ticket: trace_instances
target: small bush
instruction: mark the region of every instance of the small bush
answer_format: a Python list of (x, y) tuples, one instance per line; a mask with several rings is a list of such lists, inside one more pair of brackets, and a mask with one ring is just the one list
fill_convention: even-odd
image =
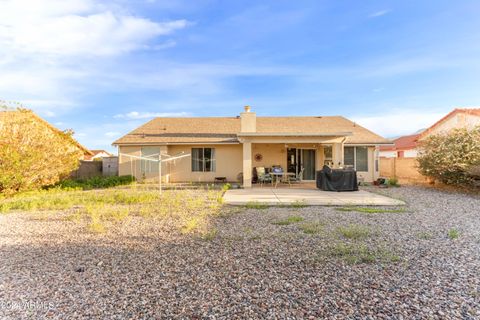
[(387, 185), (394, 187), (398, 187), (400, 186), (398, 182), (398, 179), (396, 177), (392, 177), (392, 178), (387, 179)]
[(385, 248), (370, 248), (363, 244), (349, 244), (339, 243), (334, 246), (329, 250), (328, 254), (332, 256), (340, 258), (350, 264), (372, 263), (379, 262), (396, 262), (400, 261), (400, 257), (389, 250)]
[(311, 222), (307, 223), (304, 223), (299, 226), (299, 227), (304, 233), (309, 234), (318, 234), (322, 232), (323, 230), (324, 225), (322, 223), (316, 222)]
[(300, 222), (304, 220), (304, 218), (299, 216), (291, 216), (286, 219), (275, 222), (272, 224), (279, 225), (289, 225), (295, 223)]
[(248, 209), (266, 209), (270, 207), (265, 203), (263, 203), (256, 201), (249, 201), (246, 205), (245, 207)]
[(225, 201), (223, 197), (223, 195), (222, 197), (221, 195), (217, 197), (217, 202), (219, 205), (223, 205)]
[(339, 233), (344, 237), (348, 239), (361, 239), (366, 238), (370, 236), (371, 232), (367, 227), (360, 225), (350, 224), (352, 225), (340, 227), (337, 228), (337, 232)]
[(134, 177), (130, 175), (123, 176), (119, 176), (99, 177), (94, 177), (87, 179), (81, 180), (83, 179), (75, 180), (71, 179), (63, 180), (54, 186), (64, 189), (77, 189), (88, 190), (93, 189), (108, 188), (117, 186), (122, 185), (126, 185), (130, 184), (134, 181)]
[(93, 220), (89, 225), (89, 230), (93, 233), (105, 233), (106, 230), (104, 225), (101, 221), (97, 220)]
[(417, 235), (419, 239), (425, 240), (429, 240), (433, 238), (433, 234), (429, 232), (425, 231), (418, 233)]
[(375, 253), (367, 248), (365, 245), (348, 245), (341, 243), (332, 248), (331, 254), (334, 256), (340, 257), (344, 259), (350, 264), (367, 263), (372, 263), (376, 261)]
[(199, 226), (200, 219), (197, 217), (192, 217), (194, 218), (189, 218), (185, 223), (181, 229), (181, 232), (185, 234), (191, 233), (192, 232), (196, 230)]
[(452, 240), (453, 240), (458, 238), (460, 234), (458, 230), (454, 228), (453, 228), (448, 231), (448, 237)]
[(222, 186), (222, 191), (226, 191), (232, 188), (231, 184), (229, 183), (227, 183)]
[(303, 208), (307, 206), (306, 201), (307, 200), (303, 199), (301, 200), (295, 200), (295, 201), (291, 203), (291, 207), (294, 208), (298, 209)]
[(215, 239), (217, 237), (218, 231), (216, 228), (212, 228), (214, 229), (211, 229), (201, 235), (201, 238), (206, 241), (211, 241)]
[(398, 209), (384, 209), (380, 208), (362, 207), (351, 206), (349, 207), (341, 207), (335, 208), (335, 210), (345, 212), (350, 212), (354, 211), (362, 213), (368, 213), (372, 214), (377, 213), (402, 213), (406, 212), (406, 210), (402, 208)]

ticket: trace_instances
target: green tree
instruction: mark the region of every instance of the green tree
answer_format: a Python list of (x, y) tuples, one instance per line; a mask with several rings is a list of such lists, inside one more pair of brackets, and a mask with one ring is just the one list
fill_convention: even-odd
[(83, 153), (72, 137), (73, 131), (60, 131), (53, 127), (29, 110), (23, 109), (0, 111), (0, 193), (8, 196), (21, 191), (30, 190), (53, 184), (67, 176), (78, 167), (79, 160)]
[(447, 133), (434, 135), (428, 137), (420, 142), (420, 154), (418, 158), (419, 171), (424, 175), (433, 178), (446, 184), (463, 185), (473, 183), (475, 178), (475, 172), (480, 164), (480, 126), (471, 130), (463, 129), (455, 129)]

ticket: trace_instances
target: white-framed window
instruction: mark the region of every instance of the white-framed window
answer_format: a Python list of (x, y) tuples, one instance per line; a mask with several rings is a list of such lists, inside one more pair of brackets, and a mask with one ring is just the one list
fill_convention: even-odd
[(215, 152), (215, 148), (192, 148), (191, 153), (191, 160), (192, 158), (191, 166), (192, 172), (215, 172), (216, 168)]
[(368, 147), (363, 147), (357, 146), (359, 147), (344, 147), (344, 165), (354, 167), (356, 171), (367, 172), (369, 171), (368, 154)]
[(332, 145), (326, 145), (323, 147), (324, 153), (324, 165), (329, 165), (329, 166), (333, 165), (333, 154)]

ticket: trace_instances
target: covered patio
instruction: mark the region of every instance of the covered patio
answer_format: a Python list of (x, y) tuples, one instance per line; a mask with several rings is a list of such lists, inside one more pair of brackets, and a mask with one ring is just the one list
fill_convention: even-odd
[(358, 206), (392, 206), (405, 205), (405, 202), (362, 190), (354, 192), (331, 192), (318, 190), (309, 184), (302, 187), (300, 186), (294, 188), (282, 187), (284, 188), (256, 187), (248, 189), (235, 189), (229, 190), (225, 193), (224, 198), (225, 204), (234, 205), (245, 205), (252, 202), (256, 202), (271, 205), (287, 205), (299, 202), (309, 205), (320, 205), (343, 206), (355, 205)]
[(308, 134), (291, 134), (275, 136), (274, 134), (247, 134), (243, 133), (238, 135), (243, 147), (243, 184), (244, 188), (250, 188), (256, 180), (254, 176), (256, 167), (265, 168), (266, 172), (272, 174), (271, 169), (274, 167), (278, 167), (284, 175), (288, 174), (303, 181), (315, 181), (316, 171), (321, 169), (324, 164), (328, 164), (335, 168), (340, 167), (343, 163), (343, 142), (349, 133), (343, 133), (321, 134), (316, 135)]

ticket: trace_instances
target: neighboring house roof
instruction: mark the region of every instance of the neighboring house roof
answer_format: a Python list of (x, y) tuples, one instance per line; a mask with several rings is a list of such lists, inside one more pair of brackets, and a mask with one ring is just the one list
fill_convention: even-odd
[(98, 150), (92, 149), (90, 150), (94, 156), (99, 154), (104, 153), (110, 156), (112, 155), (112, 154), (105, 150)]
[(414, 135), (409, 135), (400, 137), (394, 140), (393, 141), (394, 146), (382, 146), (380, 147), (380, 151), (387, 151), (406, 150), (415, 149), (417, 145), (417, 140), (420, 135), (421, 134), (412, 134)]
[[(239, 143), (238, 136), (240, 132), (240, 117), (200, 117), (198, 118), (156, 118), (150, 121), (115, 141), (113, 145), (136, 144), (160, 144), (213, 143)], [(323, 135), (342, 134), (346, 136), (346, 144), (390, 144), (391, 142), (353, 122), (341, 116), (292, 117), (256, 117), (256, 134), (280, 134), (291, 135), (295, 134), (304, 135)]]
[[(0, 122), (1, 122), (3, 118), (7, 120), (7, 117), (11, 117), (18, 114), (19, 112), (23, 112), (25, 115), (29, 115), (31, 117), (35, 120), (43, 124), (48, 128), (54, 132), (56, 134), (64, 134), (64, 132), (58, 129), (37, 115), (33, 112), (29, 110), (20, 110), (22, 111), (14, 110), (8, 110), (4, 111), (0, 111)], [(93, 155), (93, 153), (82, 145), (72, 137), (68, 135), (68, 139), (72, 142), (71, 143), (84, 152), (85, 155)]]
[(86, 155), (85, 160), (90, 160), (97, 157), (98, 156), (104, 154), (109, 157), (113, 155), (112, 154), (104, 150), (90, 150), (92, 153), (92, 155), (87, 156)]
[(425, 130), (420, 134), (419, 139), (420, 139), (426, 136), (431, 133), (434, 129), (435, 128), (450, 118), (460, 113), (471, 115), (479, 116), (480, 118), (480, 108), (456, 108), (436, 122), (431, 126)]

